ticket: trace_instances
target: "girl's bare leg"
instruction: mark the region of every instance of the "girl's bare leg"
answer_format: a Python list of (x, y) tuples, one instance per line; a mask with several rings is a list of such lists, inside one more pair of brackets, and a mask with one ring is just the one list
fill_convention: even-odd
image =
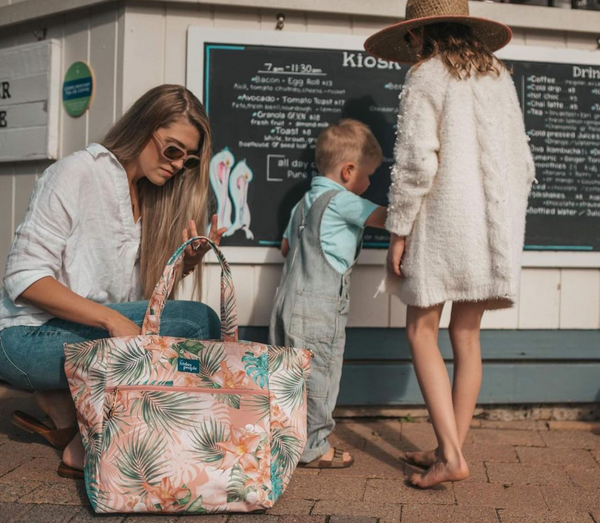
[[(452, 315), (449, 330), (454, 356), (454, 375), (452, 391), (453, 402), (459, 440), (462, 448), (469, 430), (481, 384), (482, 374), (480, 335), (481, 322), (485, 308), (485, 302), (455, 302), (452, 307)], [(429, 468), (437, 458), (437, 449), (428, 451), (406, 453), (407, 457), (416, 464)]]
[(469, 431), (481, 385), (482, 377), (482, 368), (480, 334), (481, 323), (486, 304), (481, 302), (463, 302), (453, 304), (451, 320), (449, 330), (454, 357), (453, 401), (459, 439), (462, 448)]
[(453, 405), (450, 381), (437, 341), (442, 304), (426, 309), (408, 307), (407, 318), (407, 331), (412, 357), (420, 387), (424, 397), (438, 442), (437, 459), (426, 473), (412, 475), (411, 481), (414, 485), (424, 488), (430, 487), (445, 481), (456, 481), (464, 479), (469, 475), (467, 464), (462, 455)]

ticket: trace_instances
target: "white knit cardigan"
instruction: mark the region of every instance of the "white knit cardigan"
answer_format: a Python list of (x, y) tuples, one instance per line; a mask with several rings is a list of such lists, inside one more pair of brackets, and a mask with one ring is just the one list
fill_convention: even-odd
[(514, 84), (509, 73), (503, 70), (500, 76), (478, 74), (462, 81), (454, 77), (440, 59), (432, 59), (410, 70), (401, 98), (392, 182), (390, 189), (387, 228), (390, 232), (407, 237), (405, 254), (402, 264), (403, 279), (387, 274), (382, 289), (398, 296), (406, 304), (418, 307), (427, 307), (447, 301), (488, 301), (487, 309), (511, 307), (516, 301), (523, 248), (527, 199), (536, 173)]

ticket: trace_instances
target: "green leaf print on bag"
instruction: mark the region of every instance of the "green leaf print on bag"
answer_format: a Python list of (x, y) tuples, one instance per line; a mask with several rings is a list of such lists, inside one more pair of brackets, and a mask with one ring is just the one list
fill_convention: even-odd
[(242, 357), (242, 360), (245, 364), (246, 373), (254, 380), (254, 382), (264, 389), (268, 384), (268, 357), (266, 353), (256, 356), (251, 352), (246, 352), (246, 355)]
[(172, 347), (178, 352), (180, 357), (183, 356), (184, 351), (185, 352), (197, 355), (206, 347), (199, 341), (190, 339), (183, 342), (178, 343)]
[(89, 341), (66, 345), (65, 346), (65, 357), (74, 368), (76, 371), (79, 370), (87, 372), (92, 364), (98, 360), (103, 362), (108, 345), (108, 339), (101, 339), (96, 341)]
[(168, 461), (163, 458), (166, 446), (166, 441), (160, 439), (161, 434), (149, 432), (141, 438), (139, 434), (132, 434), (120, 450), (120, 455), (117, 461), (117, 467), (126, 481), (121, 484), (124, 493), (145, 497), (147, 493), (144, 484), (152, 486), (157, 484), (166, 471)]
[(220, 388), (220, 385), (214, 381), (212, 377), (221, 369), (221, 363), (225, 362), (225, 356), (222, 345), (217, 344), (207, 346), (206, 350), (201, 351), (198, 357), (199, 365), (200, 365), (199, 376), (202, 381), (207, 387)]
[(144, 377), (149, 380), (152, 367), (152, 353), (137, 345), (134, 340), (126, 344), (125, 351), (118, 346), (114, 346), (111, 354), (112, 358), (112, 362), (108, 369), (108, 379), (112, 382), (119, 384), (124, 383), (135, 383), (139, 381)]
[(302, 443), (291, 427), (284, 427), (272, 431), (271, 436), (271, 450), (272, 462), (279, 465), (284, 474), (294, 468), (300, 457), (302, 449)]
[(214, 466), (218, 466), (225, 456), (225, 452), (217, 443), (229, 440), (229, 431), (225, 426), (212, 419), (208, 422), (204, 422), (198, 429), (192, 432), (192, 441), (193, 451), (199, 459)]
[(304, 371), (300, 365), (296, 364), (289, 370), (287, 374), (275, 378), (271, 383), (271, 390), (284, 406), (289, 407), (293, 409), (299, 407), (304, 401), (306, 382)]
[(193, 423), (193, 419), (197, 416), (200, 410), (199, 407), (198, 398), (188, 394), (178, 392), (144, 391), (134, 393), (137, 397), (133, 398), (131, 410), (131, 414), (141, 416), (151, 429), (164, 429), (168, 435), (174, 430), (186, 427)]
[(248, 395), (243, 398), (242, 408), (248, 408), (249, 411), (254, 412), (258, 412), (260, 416), (257, 421), (261, 421), (269, 415), (270, 411), (271, 404), (270, 397), (266, 395)]

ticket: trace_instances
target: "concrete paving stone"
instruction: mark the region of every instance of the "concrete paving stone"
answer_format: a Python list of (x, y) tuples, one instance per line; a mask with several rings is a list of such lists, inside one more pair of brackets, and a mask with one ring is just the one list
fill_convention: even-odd
[(547, 448), (525, 447), (515, 447), (519, 460), (523, 463), (528, 463), (541, 465), (574, 466), (584, 468), (593, 468), (598, 466), (592, 455), (588, 450), (582, 449), (563, 449)]
[(427, 523), (431, 522), (440, 523), (499, 523), (495, 509), (484, 507), (474, 507), (423, 505), (407, 505), (403, 507), (402, 516), (402, 523)]
[(467, 461), (470, 473), (469, 477), (463, 482), (474, 483), (488, 483), (489, 480), (486, 468), (484, 462), (478, 461)]
[(328, 523), (377, 523), (377, 518), (363, 517), (359, 517), (337, 516), (331, 516)]
[(550, 430), (561, 430), (584, 431), (593, 431), (600, 432), (600, 421), (548, 421), (547, 423)]
[(356, 437), (360, 437), (364, 439), (380, 438), (384, 438), (391, 441), (400, 439), (403, 424), (399, 421), (394, 419), (381, 419), (349, 418), (351, 419), (338, 420), (334, 432), (346, 432)]
[(597, 489), (589, 489), (577, 487), (564, 488), (556, 487), (540, 487), (542, 493), (550, 510), (558, 510), (563, 511), (567, 509), (577, 511), (595, 511), (600, 510), (600, 496)]
[[(279, 516), (274, 516), (254, 514), (253, 515), (247, 514), (249, 515), (232, 515), (227, 521), (227, 523), (279, 523)], [(145, 523), (148, 523), (147, 518)], [(181, 522), (185, 523), (185, 520)]]
[[(91, 522), (100, 523), (122, 523), (125, 519), (125, 515), (96, 515), (93, 510), (90, 506), (84, 506), (86, 507), (81, 507), (79, 511), (76, 516), (70, 523), (93, 523)], [(193, 521), (194, 516), (187, 521)], [(206, 523), (210, 523), (207, 520)]]
[(566, 467), (566, 472), (575, 486), (586, 488), (595, 488), (600, 489), (600, 467), (595, 467), (590, 469), (575, 467)]
[(600, 449), (600, 436), (591, 432), (581, 431), (549, 431), (542, 434), (542, 438), (548, 447), (557, 448), (582, 449)]
[(2, 483), (19, 480), (27, 480), (50, 483), (54, 481), (69, 484), (73, 481), (71, 480), (59, 477), (56, 472), (59, 462), (57, 459), (43, 458), (34, 458), (16, 468), (1, 478)]
[(277, 502), (272, 509), (268, 509), (267, 513), (271, 515), (309, 515), (315, 502), (311, 500), (288, 498), (287, 491)]
[[(175, 521), (179, 523), (227, 523), (229, 516), (228, 514), (214, 515), (193, 515), (183, 514), (175, 518)], [(147, 517), (142, 523), (150, 523)], [(152, 517), (151, 522), (153, 523), (154, 519)], [(101, 521), (97, 523), (104, 523)]]
[(410, 486), (407, 481), (372, 479), (368, 479), (364, 499), (369, 501), (378, 503), (427, 504), (434, 504), (453, 505), (455, 502), (452, 485), (439, 485), (433, 488), (424, 490)]
[(594, 521), (594, 523), (600, 523), (600, 510), (596, 511), (593, 511), (590, 513)]
[(475, 443), (483, 445), (503, 445), (522, 446), (545, 447), (546, 445), (539, 432), (534, 430), (511, 430), (473, 429), (471, 434)]
[[(326, 523), (327, 519), (327, 516), (301, 516), (287, 515), (280, 518), (278, 523)], [(331, 518), (329, 521), (332, 522)]]
[(319, 476), (311, 477), (306, 476), (293, 478), (288, 488), (285, 493), (286, 499), (309, 499), (316, 500), (320, 499), (357, 500), (363, 499), (363, 495), (366, 487), (366, 479), (351, 477), (337, 477), (334, 479), (320, 474)]
[(594, 458), (597, 464), (600, 466), (600, 450), (591, 450), (590, 452)]
[(320, 469), (306, 468), (301, 468), (299, 467), (295, 469), (294, 474), (293, 472), (294, 477), (299, 476), (315, 476), (320, 474)]
[(547, 509), (544, 499), (538, 487), (534, 486), (506, 486), (497, 484), (458, 483), (454, 485), (454, 491), (459, 506), (482, 506), (494, 508), (531, 508), (543, 510)]
[(518, 462), (517, 455), (513, 446), (507, 445), (493, 445), (465, 444), (463, 448), (463, 453), (468, 463), (481, 461), (482, 462), (506, 462), (504, 463)]
[(360, 436), (345, 430), (340, 430), (333, 433), (327, 438), (331, 446), (338, 448), (351, 453), (355, 450), (363, 450), (366, 444), (366, 440)]
[(77, 505), (80, 506), (89, 504), (83, 480), (72, 480), (68, 483), (57, 482), (49, 483), (43, 483), (36, 489), (21, 498), (18, 502), (22, 503), (45, 504)]
[(487, 463), (487, 470), (490, 483), (496, 483), (508, 485), (518, 485), (557, 486), (561, 485), (566, 486), (570, 485), (569, 478), (563, 467), (547, 465), (539, 465), (519, 463)]
[(397, 504), (387, 504), (377, 503), (370, 501), (358, 502), (348, 502), (336, 500), (325, 500), (318, 501), (312, 511), (312, 515), (350, 516), (357, 517), (366, 517), (379, 518), (379, 523), (399, 523), (401, 516), (401, 505)]
[(490, 420), (482, 420), (481, 427), (489, 429), (504, 430), (506, 429), (511, 430), (539, 430), (548, 431), (548, 423), (544, 421), (532, 420), (516, 420), (512, 421)]
[(401, 449), (409, 451), (435, 449), (438, 445), (431, 423), (403, 423), (402, 426), (401, 445)]
[(40, 482), (30, 481), (13, 480), (8, 482), (0, 482), (0, 502), (15, 502), (24, 496), (40, 486)]
[(46, 523), (50, 522), (55, 523), (67, 523), (73, 520), (78, 521), (77, 517), (81, 510), (81, 507), (76, 507), (64, 505), (37, 505), (26, 514), (27, 523)]
[(28, 512), (32, 509), (32, 505), (24, 505), (16, 503), (0, 503), (0, 523), (6, 523), (21, 522)]
[[(21, 454), (2, 454), (0, 457), (0, 479), (33, 458), (29, 456)], [(0, 451), (2, 448), (0, 446)]]
[(354, 464), (348, 468), (340, 469), (321, 469), (320, 477), (330, 478), (334, 476), (339, 477), (374, 478), (380, 478), (399, 479), (404, 478), (404, 469), (403, 464), (398, 458), (398, 456), (391, 455), (379, 447), (379, 442), (369, 442), (364, 451), (355, 450), (352, 454), (355, 460)]
[(10, 441), (0, 447), (0, 462), (6, 455), (20, 455), (27, 456), (31, 458), (36, 457), (42, 457), (60, 460), (61, 451), (54, 448), (42, 438), (38, 441), (28, 441), (19, 436), (15, 438), (11, 437)]
[(177, 516), (171, 515), (167, 515), (153, 514), (149, 516), (145, 514), (144, 515), (134, 516), (127, 516), (123, 523), (148, 523), (149, 517), (153, 523), (176, 523), (180, 520)]
[(525, 510), (501, 509), (498, 512), (501, 523), (594, 523), (589, 513), (582, 511), (537, 511)]

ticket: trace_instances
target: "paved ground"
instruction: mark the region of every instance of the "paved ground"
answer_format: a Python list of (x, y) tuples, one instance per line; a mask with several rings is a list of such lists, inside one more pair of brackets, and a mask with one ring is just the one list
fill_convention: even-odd
[[(467, 481), (427, 491), (416, 490), (404, 484), (411, 468), (397, 458), (406, 450), (431, 447), (435, 441), (428, 423), (407, 423), (386, 419), (342, 420), (335, 431), (335, 443), (351, 450), (357, 463), (349, 469), (334, 471), (298, 471), (280, 502), (267, 515), (187, 516), (184, 523), (413, 523), (600, 523), (600, 424), (544, 422), (476, 422), (465, 446), (465, 452), (473, 474)], [(155, 523), (171, 522), (178, 518), (157, 516), (135, 517), (94, 517), (88, 507), (82, 483), (59, 478), (55, 473), (59, 460), (58, 453), (37, 437), (24, 434), (9, 423), (8, 414), (17, 408), (36, 413), (30, 396), (0, 386), (0, 522), (55, 523), (98, 521), (106, 523), (151, 521)]]

